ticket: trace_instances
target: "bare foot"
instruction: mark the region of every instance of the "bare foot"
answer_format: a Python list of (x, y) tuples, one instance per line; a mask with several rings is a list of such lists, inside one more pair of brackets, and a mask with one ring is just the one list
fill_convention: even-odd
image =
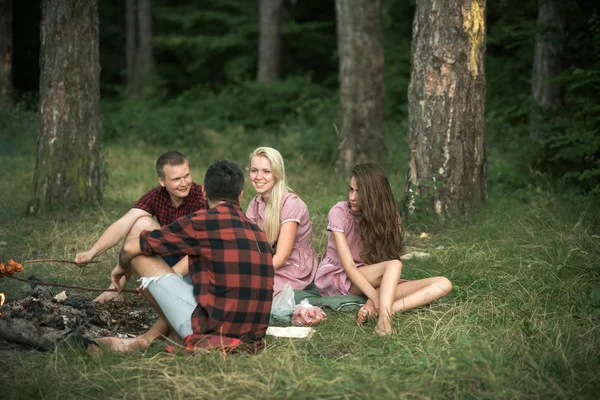
[(122, 294), (118, 292), (106, 291), (105, 291), (94, 299), (93, 301), (101, 304), (107, 302), (111, 301), (120, 302), (124, 300), (124, 298)]
[(375, 333), (380, 336), (384, 336), (391, 335), (393, 332), (391, 322), (389, 317), (380, 317), (378, 321), (377, 325), (375, 329)]
[(140, 337), (134, 338), (130, 338), (122, 339), (114, 337), (105, 337), (96, 339), (96, 341), (100, 346), (105, 347), (115, 352), (120, 353), (127, 353), (135, 351), (140, 351), (145, 350), (149, 347), (150, 343), (149, 341)]
[(361, 326), (371, 317), (377, 315), (377, 311), (375, 306), (373, 302), (369, 299), (360, 309), (357, 316), (357, 320), (356, 321), (359, 326)]

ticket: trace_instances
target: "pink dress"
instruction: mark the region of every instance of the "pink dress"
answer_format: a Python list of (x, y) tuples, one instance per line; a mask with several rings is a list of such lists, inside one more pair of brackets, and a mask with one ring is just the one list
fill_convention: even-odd
[(358, 229), (358, 224), (355, 218), (355, 214), (350, 207), (348, 201), (343, 201), (337, 203), (330, 211), (328, 217), (328, 240), (327, 251), (318, 268), (315, 280), (315, 284), (318, 288), (322, 296), (348, 295), (352, 283), (343, 268), (342, 263), (339, 258), (338, 252), (332, 232), (340, 232), (344, 233), (356, 267), (366, 265), (360, 258), (360, 253), (362, 242)]
[[(312, 246), (312, 227), (308, 210), (306, 204), (296, 195), (292, 193), (288, 193), (283, 196), (282, 202), (280, 219), (282, 225), (285, 223), (294, 222), (298, 224), (296, 236), (292, 251), (285, 264), (275, 271), (274, 295), (280, 292), (285, 284), (289, 282), (294, 290), (302, 290), (309, 286), (313, 281), (317, 268), (318, 262), (317, 255)], [(261, 196), (257, 195), (250, 203), (246, 212), (247, 217), (258, 225), (263, 230), (264, 224), (265, 204)], [(276, 244), (270, 243), (276, 252)]]

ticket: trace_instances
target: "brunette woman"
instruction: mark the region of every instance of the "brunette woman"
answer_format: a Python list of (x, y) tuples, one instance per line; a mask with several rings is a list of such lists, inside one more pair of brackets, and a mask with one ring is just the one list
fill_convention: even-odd
[(368, 163), (356, 165), (353, 169), (349, 187), (348, 200), (339, 202), (330, 210), (328, 220), (328, 248), (316, 274), (315, 283), (322, 295), (362, 295), (368, 298), (366, 303), (359, 311), (357, 322), (361, 326), (369, 316), (378, 314), (376, 332), (381, 335), (392, 334), (391, 316), (399, 311), (413, 308), (427, 304), (446, 295), (451, 291), (452, 285), (448, 279), (440, 276), (412, 281), (401, 279), (402, 264), (400, 260), (403, 239), (401, 219), (396, 207), (393, 194), (384, 169), (376, 164)]

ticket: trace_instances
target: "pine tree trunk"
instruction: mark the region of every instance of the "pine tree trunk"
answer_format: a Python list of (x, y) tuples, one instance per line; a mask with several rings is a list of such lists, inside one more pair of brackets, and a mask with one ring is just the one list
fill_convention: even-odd
[(485, 26), (485, 0), (468, 0), (448, 1), (418, 0), (413, 24), (412, 47), (412, 69), (409, 87), (409, 126), (408, 130), (410, 151), (407, 185), (410, 212), (432, 210), (441, 216), (448, 214), (466, 214), (479, 203), (487, 199), (486, 164), (484, 141), (485, 81), (484, 61), (486, 41)]
[(282, 36), (281, 32), (283, 5), (283, 0), (260, 0), (260, 23), (259, 46), (259, 53), (257, 79), (260, 82), (270, 82), (279, 79), (280, 75), (281, 61), (281, 46)]
[(125, 10), (126, 14), (126, 57), (127, 83), (128, 87), (132, 89), (135, 87), (136, 67), (136, 56), (137, 42), (136, 44), (137, 30), (137, 13), (136, 0), (126, 0)]
[(12, 28), (13, 0), (0, 0), (0, 108), (11, 106), (12, 100), (12, 93), (13, 89), (12, 82), (12, 65), (13, 51)]
[(137, 34), (138, 44), (136, 60), (136, 83), (138, 94), (145, 87), (151, 83), (154, 67), (152, 47), (153, 32), (152, 23), (152, 13), (151, 0), (137, 0), (137, 24), (138, 29)]
[(554, 79), (562, 72), (562, 64), (561, 60), (563, 52), (564, 19), (560, 7), (560, 2), (556, 0), (538, 0), (538, 9), (532, 79), (532, 95), (535, 102), (535, 106), (531, 114), (531, 134), (535, 137), (541, 136), (541, 126), (543, 122), (545, 113), (552, 112), (552, 108), (561, 105), (564, 99), (564, 87)]
[(384, 84), (383, 75), (384, 61), (382, 45), (382, 25), (381, 20), (382, 0), (336, 0), (337, 30), (339, 58), (340, 102), (340, 160), (342, 169), (348, 174), (355, 164), (367, 162), (381, 162), (385, 156), (384, 133)]
[(96, 0), (42, 0), (42, 9), (40, 61), (40, 118), (38, 136), (37, 161), (34, 179), (34, 192), (28, 208), (28, 213), (34, 213), (54, 207), (101, 200), (100, 173), (100, 134), (99, 81), (100, 75), (98, 25), (98, 12)]

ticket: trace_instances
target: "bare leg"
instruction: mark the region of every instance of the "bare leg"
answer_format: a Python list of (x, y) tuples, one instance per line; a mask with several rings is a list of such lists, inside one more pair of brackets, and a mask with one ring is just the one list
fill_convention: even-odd
[[(142, 293), (155, 309), (159, 315), (159, 320), (145, 333), (135, 338), (127, 339), (121, 339), (112, 337), (95, 339), (97, 343), (107, 347), (114, 351), (124, 353), (139, 350), (145, 350), (156, 340), (164, 336), (168, 336), (172, 330), (167, 320), (162, 311), (151, 295), (148, 290), (144, 290)], [(173, 273), (170, 267), (159, 257), (152, 257), (138, 256), (132, 260), (132, 266), (137, 275), (141, 277), (150, 277)]]
[[(376, 304), (379, 310), (379, 318), (375, 332), (381, 335), (392, 334), (391, 319), (391, 315), (393, 315), (393, 304), (396, 297), (396, 289), (401, 275), (402, 263), (398, 260), (390, 260), (380, 263), (359, 267), (359, 271), (379, 293), (379, 304)], [(361, 325), (371, 313), (370, 310), (371, 305), (361, 308), (356, 322)], [(362, 294), (360, 290), (353, 284), (350, 289), (350, 293), (355, 294)]]
[(388, 262), (385, 271), (385, 272), (381, 280), (381, 285), (379, 289), (379, 298), (380, 300), (379, 315), (377, 326), (375, 332), (381, 335), (388, 335), (392, 333), (391, 317), (393, 314), (393, 306), (398, 286), (398, 282), (400, 278), (402, 266), (401, 262), (395, 260)]
[(412, 281), (407, 281), (398, 286), (391, 313), (395, 313), (402, 310), (407, 310), (428, 304), (448, 294), (452, 289), (452, 284), (447, 278), (440, 276)]
[[(150, 217), (143, 217), (138, 219), (131, 229), (126, 238), (126, 240), (139, 237), (139, 234), (144, 230), (152, 230), (156, 229), (160, 227), (157, 221)], [(124, 299), (123, 294), (113, 291), (108, 291), (102, 293), (93, 300), (95, 302), (102, 303), (110, 301), (123, 301)], [(121, 287), (125, 287), (128, 280), (127, 278), (122, 278), (120, 282)], [(114, 289), (115, 287), (111, 283), (108, 289)]]

